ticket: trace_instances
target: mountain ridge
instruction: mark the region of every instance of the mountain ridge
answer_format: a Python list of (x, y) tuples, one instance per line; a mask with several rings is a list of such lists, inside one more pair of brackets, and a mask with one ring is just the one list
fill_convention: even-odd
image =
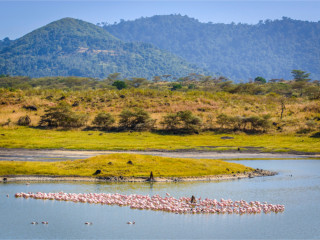
[(157, 16), (136, 19), (131, 21), (121, 21), (120, 23), (109, 25), (105, 25), (104, 28), (113, 35), (124, 41), (141, 41), (150, 43), (160, 48), (171, 52), (185, 59), (194, 64), (207, 69), (211, 72), (229, 77), (235, 80), (245, 80), (259, 76), (263, 76), (268, 79), (277, 78), (290, 78), (292, 69), (301, 69), (311, 73), (311, 77), (320, 79), (320, 22), (311, 22), (291, 19), (284, 17), (280, 20), (269, 20), (261, 21), (257, 24), (242, 24), (204, 23), (200, 22), (196, 19), (180, 15), (155, 15)]
[(48, 24), (29, 33), (18, 39), (12, 41), (8, 47), (5, 47), (0, 50), (0, 74), (25, 75), (32, 77), (53, 76), (66, 76), (70, 75), (99, 78), (106, 78), (110, 73), (119, 72), (125, 77), (143, 77), (150, 78), (156, 75), (170, 74), (180, 76), (196, 71), (204, 72), (205, 71), (192, 65), (168, 52), (161, 50), (149, 43), (126, 43), (114, 37), (104, 29), (95, 25), (81, 20), (70, 18), (64, 18)]

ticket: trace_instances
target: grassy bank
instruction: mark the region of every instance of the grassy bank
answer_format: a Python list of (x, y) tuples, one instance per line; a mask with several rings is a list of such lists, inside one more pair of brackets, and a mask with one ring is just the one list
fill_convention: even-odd
[[(307, 152), (320, 152), (320, 142), (319, 138), (311, 138), (307, 136), (302, 136), (278, 134), (271, 135), (267, 134), (260, 135), (234, 134), (215, 134), (211, 132), (206, 132), (195, 135), (164, 135), (146, 132), (141, 133), (137, 132), (106, 133), (97, 131), (68, 131), (46, 130), (37, 129), (25, 127), (16, 127), (12, 128), (0, 128), (0, 147), (5, 148), (19, 148), (42, 149), (58, 149), (62, 148), (67, 149), (94, 150), (149, 150), (153, 149), (166, 150), (192, 149), (201, 150), (214, 150), (218, 151), (229, 150), (235, 150), (239, 147), (243, 151), (252, 149), (249, 147), (262, 148), (257, 150), (267, 152), (288, 152), (292, 151)], [(220, 139), (224, 136), (230, 136), (235, 139)]]
[[(102, 155), (82, 160), (55, 162), (22, 162), (0, 161), (0, 175), (39, 175), (78, 176), (95, 177), (94, 173), (99, 169), (102, 173), (98, 175), (103, 177), (110, 176), (137, 177), (148, 177), (152, 170), (155, 177), (179, 177), (202, 176), (228, 174), (248, 172), (255, 170), (240, 164), (225, 162), (220, 160), (202, 159), (190, 159), (172, 158), (131, 154), (112, 154), (110, 155)], [(132, 162), (132, 164), (128, 164), (128, 160)]]

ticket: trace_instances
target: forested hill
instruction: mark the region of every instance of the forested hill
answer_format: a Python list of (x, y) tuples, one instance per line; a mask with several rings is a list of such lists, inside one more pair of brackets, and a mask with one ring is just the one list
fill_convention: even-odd
[(165, 51), (159, 49), (148, 43), (126, 43), (113, 36), (104, 29), (93, 24), (79, 20), (69, 18), (65, 18), (49, 24), (30, 33), (14, 41), (2, 41), (0, 45), (0, 74), (21, 75), (33, 77), (52, 76), (78, 76), (98, 78), (105, 78), (111, 73), (119, 72), (124, 77), (141, 77), (150, 78), (157, 75), (163, 75), (168, 74), (178, 77), (185, 76), (192, 72), (203, 73), (203, 70), (189, 64), (183, 59)]
[(310, 77), (313, 79), (320, 79), (320, 22), (312, 22), (293, 20), (285, 17), (281, 20), (269, 21), (271, 20), (261, 21), (257, 25), (239, 24), (224, 24), (202, 23), (195, 19), (179, 15), (166, 15), (138, 19), (133, 21), (122, 21), (117, 24), (103, 26), (107, 31), (124, 41), (140, 41), (154, 44), (160, 48), (165, 49), (184, 58), (191, 63), (195, 63), (211, 71), (231, 78), (234, 80), (245, 80), (259, 76), (269, 79), (276, 78), (280, 78), (291, 79), (291, 70), (296, 69), (301, 69), (311, 73)]

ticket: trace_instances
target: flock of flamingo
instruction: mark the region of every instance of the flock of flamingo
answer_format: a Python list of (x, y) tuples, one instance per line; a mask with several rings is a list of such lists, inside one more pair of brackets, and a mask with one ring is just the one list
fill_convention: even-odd
[(218, 202), (216, 199), (200, 198), (196, 199), (193, 195), (191, 198), (185, 197), (181, 197), (177, 199), (171, 196), (168, 192), (164, 198), (159, 195), (150, 196), (148, 195), (140, 195), (136, 194), (126, 195), (115, 193), (116, 194), (96, 193), (66, 193), (62, 192), (56, 193), (45, 193), (41, 192), (33, 193), (22, 193), (15, 193), (15, 197), (31, 198), (36, 199), (49, 200), (68, 201), (95, 204), (100, 204), (124, 206), (129, 206), (133, 209), (163, 211), (179, 214), (185, 213), (198, 214), (202, 213), (221, 214), (242, 214), (277, 213), (283, 212), (285, 209), (284, 205), (274, 204), (269, 204), (266, 202), (261, 203), (258, 201), (245, 202), (244, 200), (236, 201), (222, 199)]

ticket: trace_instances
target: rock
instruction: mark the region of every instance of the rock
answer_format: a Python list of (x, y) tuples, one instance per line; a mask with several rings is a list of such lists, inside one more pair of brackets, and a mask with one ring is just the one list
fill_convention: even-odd
[(101, 173), (101, 170), (96, 170), (96, 172), (92, 175), (97, 175)]
[(224, 136), (222, 137), (220, 138), (222, 139), (234, 139), (234, 137)]
[(79, 101), (78, 103), (77, 101), (73, 103), (72, 106), (72, 107), (76, 107), (79, 106)]
[(3, 178), (3, 183), (6, 183), (7, 182), (7, 178)]
[(23, 106), (24, 109), (32, 111), (37, 111), (38, 110), (36, 106), (32, 105), (28, 105), (30, 106)]
[(128, 164), (133, 165), (133, 163), (130, 159), (127, 163)]

